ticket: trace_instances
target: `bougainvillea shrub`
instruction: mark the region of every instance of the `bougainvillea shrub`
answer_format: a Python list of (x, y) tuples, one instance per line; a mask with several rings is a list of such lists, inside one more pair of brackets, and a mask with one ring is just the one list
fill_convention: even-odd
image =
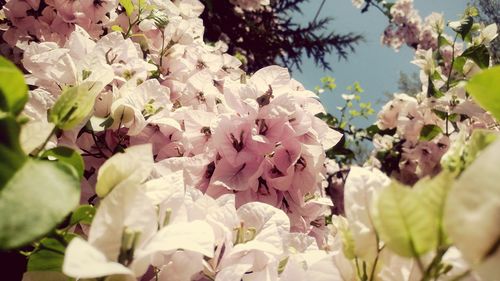
[[(366, 116), (374, 113), (370, 105), (361, 103), (359, 112), (351, 109), (363, 89), (356, 83), (352, 94), (345, 95), (341, 121), (327, 115), (316, 94), (292, 78), (286, 68), (270, 65), (251, 74), (240, 69), (241, 62), (227, 53), (223, 42), (203, 43), (204, 24), (199, 17), (205, 7), (197, 0), (157, 1), (32, 1), (10, 0), (1, 9), (2, 54), (10, 60), (0, 58), (0, 180), (0, 248), (25, 254), (27, 265), (23, 280), (398, 280), (498, 280), (500, 192), (498, 122), (500, 118), (500, 68), (490, 65), (488, 47), (496, 35), (496, 25), (485, 26), (474, 21), (476, 10), (469, 7), (459, 21), (449, 23), (455, 37), (444, 34), (444, 19), (435, 13), (422, 21), (408, 0), (385, 6), (392, 25), (383, 33), (382, 42), (399, 49), (404, 43), (416, 49), (414, 63), (421, 67), (422, 92), (414, 96), (399, 92), (378, 112), (376, 124), (365, 130), (354, 130), (346, 114)], [(346, 151), (350, 140), (360, 137), (373, 141), (375, 148), (364, 165), (355, 166), (349, 157), (336, 157), (336, 151)], [(238, 9), (257, 9), (269, 1), (231, 1)], [(328, 191), (334, 174), (343, 183), (341, 200)], [(341, 204), (341, 215), (331, 214), (335, 204)], [(324, 79), (325, 86), (333, 90), (333, 80)], [(368, 1), (365, 8), (382, 1)]]

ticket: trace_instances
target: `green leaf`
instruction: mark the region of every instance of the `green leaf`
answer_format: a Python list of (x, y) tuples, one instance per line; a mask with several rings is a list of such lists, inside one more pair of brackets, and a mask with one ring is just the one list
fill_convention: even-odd
[(364, 91), (365, 90), (361, 87), (359, 82), (354, 82), (354, 85), (353, 83), (355, 91), (359, 93), (363, 93)]
[(438, 43), (440, 47), (443, 46), (450, 46), (452, 45), (450, 41), (447, 40), (444, 36), (440, 35), (438, 37)]
[(439, 126), (431, 124), (427, 124), (429, 125), (424, 125), (421, 130), (419, 140), (422, 141), (430, 141), (440, 134), (444, 132), (442, 130)]
[(62, 163), (36, 160), (29, 159), (7, 182), (2, 183), (0, 197), (0, 243), (0, 249), (13, 249), (24, 245), (52, 231), (78, 204), (80, 196), (80, 183), (68, 166)]
[(49, 115), (49, 121), (55, 124), (59, 128), (65, 130), (70, 130), (82, 122), (90, 114), (94, 107), (95, 99), (98, 93), (95, 91), (88, 91), (93, 87), (99, 88), (99, 86), (91, 85), (88, 81), (78, 86), (71, 87), (64, 89), (61, 95), (52, 108)]
[(121, 27), (117, 25), (113, 25), (112, 27), (111, 25), (111, 30), (114, 31), (121, 32), (123, 33), (124, 31)]
[(480, 106), (491, 112), (494, 117), (500, 122), (500, 66), (496, 66), (491, 68), (477, 74), (472, 77), (468, 83), (466, 87), (467, 91)]
[(83, 159), (79, 153), (72, 149), (68, 147), (60, 146), (46, 151), (42, 154), (41, 158), (45, 158), (54, 157), (59, 161), (68, 165), (75, 169), (75, 171), (81, 181), (83, 177), (84, 171), (84, 164)]
[(444, 94), (436, 88), (433, 82), (432, 77), (433, 76), (429, 76), (428, 80), (428, 84), (427, 97), (434, 97), (439, 98), (444, 96)]
[(446, 120), (447, 114), (448, 116), (447, 112), (441, 111), (436, 109), (432, 109), (432, 112), (436, 114), (440, 119), (445, 120)]
[(23, 109), (25, 104), (28, 100), (28, 88), (25, 82), (24, 77), (21, 71), (17, 69), (15, 65), (3, 57), (0, 56), (0, 110), (6, 112), (10, 112), (14, 115), (18, 115)]
[(465, 163), (465, 167), (464, 168), (469, 166), (477, 157), (481, 152), (498, 139), (498, 132), (486, 130), (477, 129), (473, 131), (469, 141), (466, 145), (465, 151), (464, 152), (463, 159)]
[(27, 271), (51, 271), (62, 272), (62, 263), (63, 265), (65, 247), (57, 240), (53, 238), (44, 238), (40, 243), (41, 249), (32, 254), (29, 258), (27, 267)]
[(71, 217), (70, 221), (70, 225), (74, 225), (78, 223), (81, 223), (90, 225), (95, 215), (96, 209), (94, 206), (90, 205), (81, 205), (74, 211)]
[(444, 209), (447, 196), (453, 182), (455, 175), (448, 171), (444, 171), (431, 179), (425, 178), (416, 183), (414, 187), (415, 192), (417, 192), (422, 201), (423, 206), (431, 212), (433, 217), (436, 218), (436, 223), (433, 228), (438, 238), (438, 242), (440, 246), (446, 244), (446, 234), (443, 225)]
[(467, 49), (462, 53), (461, 57), (472, 59), (480, 68), (485, 69), (483, 68), (488, 68), (489, 64), (489, 60), (490, 56), (488, 50), (485, 45), (481, 44), (479, 45), (470, 47)]
[(19, 137), (20, 129), (14, 117), (10, 115), (5, 115), (0, 118), (0, 191), (2, 190), (2, 183), (7, 182), (24, 163), (28, 157), (24, 154), (19, 142)]
[(344, 254), (347, 259), (353, 259), (356, 257), (355, 252), (355, 243), (352, 234), (348, 228), (341, 228), (340, 231), (341, 231), (342, 245), (342, 249)]
[(473, 6), (468, 6), (466, 9), (464, 14), (468, 16), (474, 17), (479, 15), (479, 11), (478, 11), (477, 7)]
[(132, 2), (132, 0), (119, 0), (120, 5), (123, 6), (127, 15), (128, 16), (130, 17), (134, 10), (134, 6)]
[(463, 73), (463, 68), (466, 62), (466, 58), (464, 57), (460, 56), (456, 58), (455, 58), (454, 62), (453, 67), (454, 70), (460, 73)]
[(438, 71), (434, 71), (432, 75), (431, 76), (433, 81), (440, 80), (442, 81), (443, 79)]
[(441, 166), (446, 169), (452, 171), (461, 172), (469, 166), (476, 158), (480, 153), (483, 150), (497, 139), (499, 135), (498, 132), (484, 129), (475, 129), (467, 140), (466, 133), (459, 133), (455, 138), (447, 152), (441, 159)]
[(372, 125), (366, 128), (366, 133), (367, 131), (368, 136), (372, 137), (379, 132), (380, 132), (380, 128), (375, 124), (373, 125)]
[(468, 35), (473, 25), (474, 20), (472, 16), (466, 16), (466, 17), (459, 21), (451, 22), (449, 24), (450, 27), (456, 32), (460, 34), (463, 39)]
[(394, 182), (382, 191), (378, 199), (374, 215), (376, 228), (381, 238), (389, 249), (401, 256), (408, 257), (418, 257), (435, 248), (437, 240), (436, 234), (432, 226), (436, 225), (435, 219), (429, 209), (425, 208), (425, 205), (416, 192), (413, 192), (411, 188), (402, 185), (396, 182)]
[(30, 254), (28, 261), (27, 267), (27, 271), (43, 271), (62, 272), (62, 268), (66, 246), (77, 235), (70, 233), (64, 236), (60, 236), (60, 239), (49, 237), (42, 239), (39, 243), (35, 251)]

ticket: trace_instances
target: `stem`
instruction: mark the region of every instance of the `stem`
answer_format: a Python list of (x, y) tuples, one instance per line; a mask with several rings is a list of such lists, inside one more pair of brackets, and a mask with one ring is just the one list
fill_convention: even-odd
[(68, 243), (60, 233), (58, 233), (58, 230), (56, 230), (49, 236), (55, 239), (60, 243), (66, 247), (68, 246)]
[(324, 4), (325, 4), (326, 0), (323, 0), (318, 9), (313, 20), (313, 22), (317, 22), (316, 21), (321, 11)]
[(379, 259), (380, 253), (384, 246), (383, 246), (379, 248), (379, 242), (380, 244), (379, 238), (377, 233), (376, 237), (377, 245), (377, 254), (374, 260), (371, 271), (370, 276), (370, 277), (369, 281), (373, 281), (377, 264)]
[(363, 275), (362, 279), (363, 281), (367, 281), (368, 278), (366, 270), (366, 263), (367, 262), (363, 261)]
[(155, 279), (155, 281), (158, 281), (159, 279), (159, 274), (158, 276), (159, 270), (157, 267), (154, 267)]
[(57, 130), (57, 126), (54, 126), (54, 127), (51, 131), (47, 138), (46, 138), (41, 146), (36, 150), (35, 149), (34, 156), (35, 154), (38, 159), (40, 157), (45, 148), (45, 147), (49, 141), (55, 133)]
[(449, 116), (448, 112), (446, 112), (445, 125), (445, 135), (448, 136), (449, 136), (449, 126), (448, 124), (449, 120)]
[(367, 6), (362, 10), (362, 12), (366, 12), (367, 11), (369, 6), (372, 6), (378, 9), (384, 16), (388, 17), (389, 21), (390, 21), (392, 17), (390, 15), (390, 11), (385, 11), (383, 8), (378, 5), (378, 3), (375, 3), (371, 0), (367, 0), (369, 1), (366, 1)]
[(164, 50), (165, 36), (164, 29), (161, 31), (162, 35), (162, 45), (160, 55), (160, 57), (158, 69), (161, 74), (162, 60), (163, 62)]
[[(103, 157), (107, 159), (108, 157), (104, 153), (99, 145), (97, 138), (94, 131), (92, 130), (91, 129), (91, 134), (94, 141), (96, 147), (99, 152)], [(108, 148), (108, 149), (110, 152), (112, 151)]]
[(64, 255), (66, 254), (62, 251), (58, 249), (56, 249), (49, 247), (45, 246), (42, 244), (40, 244), (38, 248), (38, 250), (45, 250), (53, 252), (59, 254)]
[(437, 252), (435, 256), (429, 265), (424, 274), (421, 280), (423, 281), (428, 280), (430, 279), (432, 271), (440, 264), (445, 253), (447, 252), (448, 248), (438, 247)]
[(450, 87), (450, 80), (453, 68), (455, 57), (455, 46), (458, 36), (458, 34), (456, 34), (454, 38), (454, 40), (452, 46), (452, 60), (450, 66), (449, 72), (448, 72), (446, 88), (447, 90), (448, 91)]
[(130, 37), (130, 33), (133, 26), (137, 24), (140, 20), (141, 11), (139, 6), (138, 15), (137, 19), (133, 22), (130, 21), (130, 18), (128, 18), (128, 20), (129, 26), (125, 35), (123, 36), (126, 38)]
[(97, 158), (105, 158), (105, 156), (101, 154), (93, 153), (89, 151), (82, 148), (80, 148), (80, 149), (85, 152), (81, 154), (82, 157), (89, 156), (91, 156)]

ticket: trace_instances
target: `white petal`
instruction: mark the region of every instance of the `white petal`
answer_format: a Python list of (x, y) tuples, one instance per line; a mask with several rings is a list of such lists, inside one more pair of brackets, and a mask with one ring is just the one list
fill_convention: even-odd
[(130, 147), (125, 150), (125, 153), (116, 154), (105, 162), (100, 168), (98, 172), (96, 188), (96, 192), (99, 197), (104, 197), (116, 186), (121, 183), (134, 184), (138, 184), (145, 180), (150, 173), (153, 167), (152, 147), (149, 143), (145, 145), (139, 145)]
[(197, 273), (203, 270), (203, 255), (198, 253), (194, 253), (189, 251), (176, 251), (169, 260), (167, 264), (161, 269), (159, 276), (159, 281), (190, 281), (192, 276)]
[(352, 167), (346, 181), (344, 195), (344, 201), (346, 217), (349, 222), (349, 227), (356, 245), (355, 252), (357, 256), (371, 260), (375, 257), (371, 256), (376, 254), (377, 245), (376, 235), (373, 224), (371, 210), (374, 199), (381, 189), (390, 183), (390, 179), (378, 170), (370, 170), (366, 168)]
[(116, 274), (133, 275), (133, 272), (123, 265), (116, 262), (111, 262), (107, 260), (106, 256), (83, 239), (76, 237), (71, 241), (66, 250), (63, 266), (63, 271), (66, 275), (77, 279), (86, 278), (93, 278), (112, 275)]
[(163, 252), (167, 253), (181, 249), (200, 253), (208, 257), (212, 257), (214, 253), (214, 235), (212, 229), (209, 224), (203, 221), (198, 220), (186, 223), (177, 223), (163, 227), (152, 239), (141, 252), (140, 255), (147, 255), (158, 252)]
[(117, 260), (121, 243), (122, 235), (125, 228), (134, 231), (138, 231), (141, 233), (138, 245), (139, 249), (142, 244), (154, 235), (158, 226), (157, 212), (150, 200), (141, 190), (141, 186), (120, 185), (114, 189), (111, 193), (102, 200), (92, 223), (88, 238), (88, 242), (100, 250), (111, 260)]
[(251, 261), (247, 261), (241, 260), (239, 262), (233, 265), (225, 267), (218, 272), (215, 278), (215, 281), (236, 281), (241, 280), (242, 276), (250, 269), (251, 269), (253, 265)]
[(169, 198), (181, 196), (183, 198), (185, 189), (184, 185), (183, 170), (178, 170), (178, 171), (167, 174), (164, 177), (148, 181), (144, 185), (144, 190), (146, 194), (151, 200), (154, 205), (158, 205), (166, 200), (170, 199)]
[(450, 191), (446, 203), (444, 220), (445, 228), (456, 246), (462, 253), (465, 260), (479, 269), (478, 272), (484, 280), (492, 280), (500, 275), (500, 266), (494, 266), (500, 264), (500, 250), (498, 246), (498, 240), (500, 236), (500, 190), (499, 186), (500, 176), (499, 172), (500, 162), (500, 141), (496, 141), (485, 149), (471, 165), (463, 172)]
[(271, 225), (275, 225), (281, 237), (290, 231), (290, 222), (288, 217), (283, 211), (272, 206), (264, 203), (258, 202), (252, 202), (242, 205), (237, 211), (238, 217), (243, 221), (246, 227), (250, 226), (257, 228), (257, 233)]

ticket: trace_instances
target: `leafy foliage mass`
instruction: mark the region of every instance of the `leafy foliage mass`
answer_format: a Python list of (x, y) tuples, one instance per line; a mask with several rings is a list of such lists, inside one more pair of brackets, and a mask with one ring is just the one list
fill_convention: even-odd
[(328, 31), (333, 19), (329, 17), (316, 17), (306, 25), (302, 26), (293, 21), (293, 15), (301, 15), (300, 5), (309, 0), (289, 0), (271, 1), (269, 6), (256, 11), (245, 11), (237, 8), (228, 1), (202, 0), (207, 8), (201, 16), (206, 24), (205, 39), (211, 42), (221, 40), (227, 43), (229, 53), (244, 57), (244, 68), (251, 73), (265, 66), (273, 64), (279, 64), (289, 68), (296, 67), (300, 70), (304, 53), (309, 58), (314, 59), (315, 64), (331, 71), (332, 66), (325, 56), (335, 52), (339, 58), (346, 59), (348, 54), (354, 51), (355, 45), (362, 41), (362, 36), (354, 33), (347, 33), (343, 34), (335, 31)]

